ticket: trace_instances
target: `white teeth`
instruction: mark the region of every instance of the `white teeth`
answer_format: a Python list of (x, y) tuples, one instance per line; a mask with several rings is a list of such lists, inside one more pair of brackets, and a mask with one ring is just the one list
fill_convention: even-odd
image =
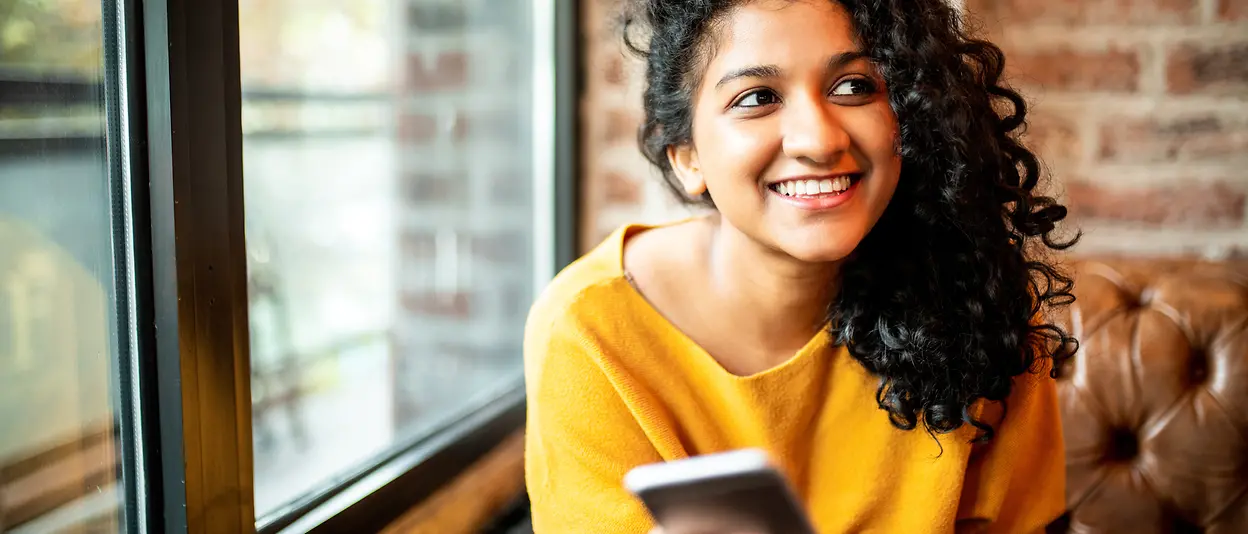
[(846, 191), (852, 184), (852, 179), (848, 176), (839, 176), (835, 178), (819, 180), (799, 180), (782, 182), (774, 186), (776, 191), (781, 194), (787, 196), (810, 195), (810, 196), (831, 193), (840, 193)]

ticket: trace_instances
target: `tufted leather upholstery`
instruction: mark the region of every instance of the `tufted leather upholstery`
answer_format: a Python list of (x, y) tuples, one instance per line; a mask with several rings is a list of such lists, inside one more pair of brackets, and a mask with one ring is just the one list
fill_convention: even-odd
[(1079, 354), (1063, 371), (1060, 387), (1067, 458), (1069, 514), (1049, 532), (1123, 532), (1133, 534), (1203, 532), (1248, 534), (1248, 262), (1220, 263), (1173, 260), (1122, 260), (1084, 261), (1071, 265), (1077, 300), (1060, 319), (1082, 343)]

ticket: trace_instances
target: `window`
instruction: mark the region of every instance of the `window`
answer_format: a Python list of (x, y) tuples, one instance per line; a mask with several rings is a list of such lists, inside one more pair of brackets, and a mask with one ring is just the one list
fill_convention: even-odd
[(256, 514), (262, 518), (333, 482), (397, 446), (409, 444), (517, 385), (523, 324), (534, 290), (534, 184), (533, 95), (531, 7), (525, 2), (345, 0), (241, 0), (240, 29), (251, 354)]
[(0, 5), (0, 532), (126, 531), (126, 469), (122, 427), (129, 421), (123, 376), (128, 375), (129, 343), (126, 228), (117, 187), (123, 178), (104, 134), (117, 120), (105, 95), (106, 66), (103, 51), (104, 14), (100, 2), (65, 0), (57, 3), (13, 0)]
[(235, 3), (182, 0), (10, 0), (0, 3), (0, 532), (374, 532), (444, 484), (523, 423), (521, 337), (533, 293), (573, 254), (575, 226), (572, 149), (572, 4), (540, 0), (498, 3), (481, 0), (239, 0)]

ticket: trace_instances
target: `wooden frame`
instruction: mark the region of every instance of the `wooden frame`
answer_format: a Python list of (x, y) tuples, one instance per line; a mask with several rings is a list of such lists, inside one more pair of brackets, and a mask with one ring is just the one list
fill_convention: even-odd
[(238, 3), (227, 0), (146, 0), (143, 4), (146, 81), (148, 163), (150, 188), (152, 301), (156, 353), (154, 394), (145, 397), (159, 402), (149, 410), (159, 410), (159, 462), (163, 518), (148, 517), (153, 532), (248, 532), (254, 530), (249, 339), (243, 218), (242, 146)]

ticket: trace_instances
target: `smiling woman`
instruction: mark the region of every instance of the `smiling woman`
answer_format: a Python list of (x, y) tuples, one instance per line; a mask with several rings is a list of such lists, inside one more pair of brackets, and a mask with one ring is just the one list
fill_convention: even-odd
[[(647, 532), (655, 519), (619, 485), (624, 473), (639, 465), (741, 448), (763, 448), (788, 478), (819, 532), (940, 532), (984, 527), (993, 532), (1030, 532), (1042, 528), (1064, 510), (1064, 462), (1053, 368), (1073, 353), (1067, 332), (1036, 319), (1046, 307), (1070, 302), (1070, 281), (1034, 251), (1068, 247), (1055, 233), (1067, 210), (1037, 192), (1038, 160), (1016, 140), (1026, 112), (1020, 95), (1000, 84), (1003, 61), (999, 48), (965, 34), (954, 11), (942, 0), (856, 1), (852, 0), (638, 1), (624, 25), (629, 46), (647, 60), (641, 149), (679, 198), (715, 208), (712, 215), (659, 226), (627, 225), (560, 275), (535, 304), (528, 321), (525, 352), (529, 395), (526, 464), (535, 532)], [(631, 38), (646, 28), (647, 43)]]

